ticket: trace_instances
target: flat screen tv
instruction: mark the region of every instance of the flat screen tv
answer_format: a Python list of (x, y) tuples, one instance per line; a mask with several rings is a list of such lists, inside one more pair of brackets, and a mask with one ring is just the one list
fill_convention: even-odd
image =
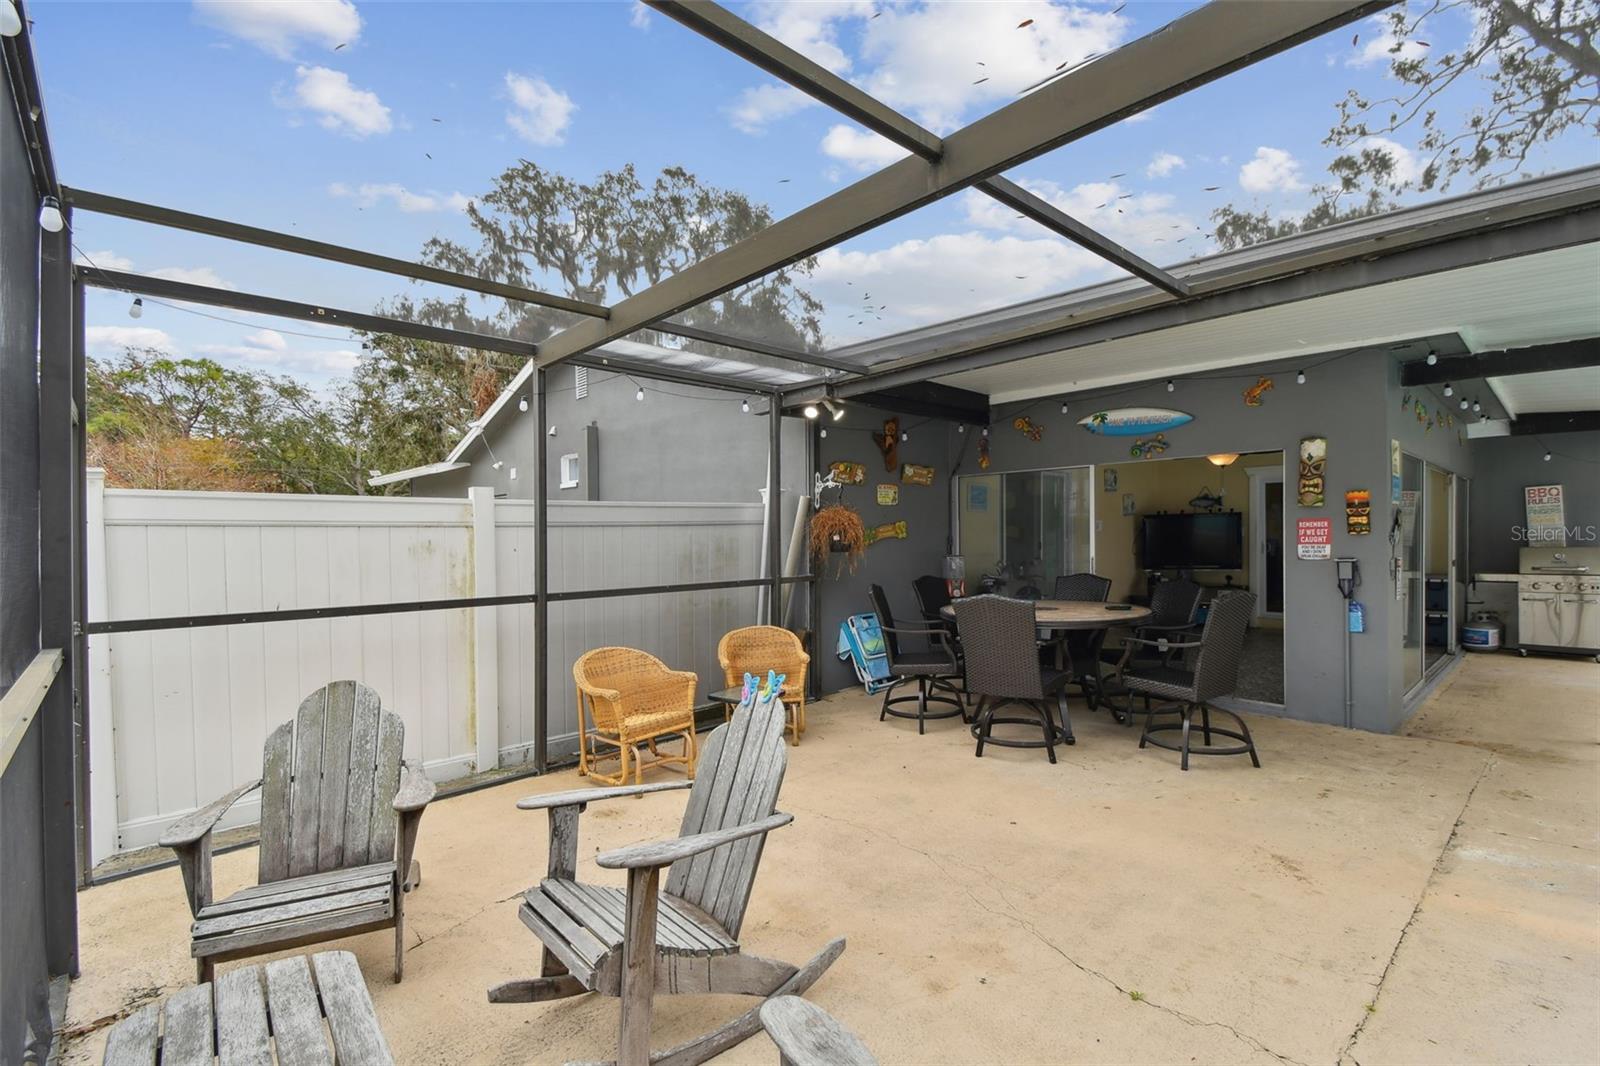
[(1142, 516), (1140, 543), (1143, 568), (1147, 570), (1190, 569), (1241, 569), (1243, 564), (1242, 514), (1235, 512), (1208, 514), (1163, 514)]

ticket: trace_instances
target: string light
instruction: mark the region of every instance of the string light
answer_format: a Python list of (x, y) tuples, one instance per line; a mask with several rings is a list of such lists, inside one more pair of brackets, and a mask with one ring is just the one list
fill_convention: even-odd
[(742, 413), (748, 414), (750, 411), (750, 406), (748, 398), (745, 398), (741, 400), (740, 408)]
[(143, 303), (142, 298), (134, 298), (128, 312), (130, 318), (137, 319), (141, 318), (143, 313)]
[(16, 37), (22, 32), (22, 22), (13, 0), (0, 0), (0, 36), (8, 37)]
[(1429, 366), (1433, 366), (1437, 364), (1439, 356), (1430, 349), (1426, 358), (1426, 364)]
[(1553, 456), (1550, 451), (1546, 451), (1543, 456), (1543, 461), (1548, 462), (1552, 461)]
[(1475, 414), (1481, 412), (1481, 406), (1478, 400), (1475, 398), (1472, 402), (1472, 409)]
[(900, 438), (901, 442), (909, 442), (909, 433), (906, 431), (902, 431)]
[(53, 196), (45, 196), (42, 202), (38, 218), (39, 224), (42, 229), (50, 233), (60, 232), (64, 227), (64, 219), (61, 212), (58, 200)]
[(1169, 379), (1166, 382), (1166, 390), (1169, 394), (1175, 392), (1175, 384), (1173, 380)]
[(518, 406), (519, 411), (526, 412), (529, 410), (529, 401), (527, 396), (519, 397)]
[(1443, 391), (1444, 396), (1448, 398), (1454, 395), (1454, 391), (1452, 385), (1446, 382)]
[(819, 432), (820, 438), (827, 438), (827, 431), (826, 427), (822, 427)]
[(1306, 383), (1306, 373), (1302, 370), (1297, 372), (1296, 379), (1296, 384), (1302, 385)]
[(638, 385), (635, 396), (636, 401), (642, 402), (645, 398), (645, 391), (642, 385)]
[(1469, 402), (1464, 396), (1458, 403), (1459, 409), (1465, 411), (1469, 406)]
[(1060, 406), (1060, 413), (1065, 416), (1068, 413), (1069, 407), (1068, 403), (1065, 401), (1063, 401)]
[(966, 424), (958, 424), (958, 433), (964, 435), (966, 428)]

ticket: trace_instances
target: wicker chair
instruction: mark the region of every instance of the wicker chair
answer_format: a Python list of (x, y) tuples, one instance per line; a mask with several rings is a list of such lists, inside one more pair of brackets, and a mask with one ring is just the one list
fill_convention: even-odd
[[(1046, 747), (1050, 763), (1056, 763), (1055, 743), (1074, 744), (1065, 691), (1069, 678), (1065, 671), (1041, 667), (1031, 650), (1036, 624), (1034, 603), (987, 594), (962, 599), (955, 604), (957, 625), (965, 638), (968, 691), (980, 700), (972, 731), (977, 743), (975, 755), (981, 757), (986, 743), (1012, 747)], [(991, 730), (994, 724), (1040, 725), (1043, 739), (995, 738)], [(996, 709), (1011, 704), (1031, 709), (1039, 717), (995, 717)], [(1060, 714), (1059, 728), (1051, 716), (1049, 701), (1053, 696)]]
[[(764, 677), (770, 670), (785, 676), (782, 700), (788, 712), (786, 726), (797, 747), (806, 728), (805, 711), (805, 694), (809, 657), (797, 636), (789, 630), (776, 626), (756, 625), (730, 631), (718, 642), (717, 655), (728, 689), (741, 686), (746, 673)], [(725, 717), (731, 720), (734, 704), (726, 704)]]
[(940, 612), (953, 603), (947, 582), (943, 579), (932, 575), (925, 575), (914, 579), (912, 585), (917, 604), (925, 622), (931, 627), (943, 627), (948, 634), (950, 647), (956, 658), (959, 672), (963, 679), (963, 698), (971, 703), (965, 689), (963, 657), (964, 653), (956, 624)]
[(1154, 587), (1150, 600), (1151, 616), (1134, 627), (1132, 636), (1149, 641), (1168, 640), (1168, 651), (1158, 651), (1141, 644), (1135, 648), (1146, 648), (1142, 656), (1136, 650), (1129, 659), (1128, 648), (1118, 648), (1102, 652), (1101, 661), (1115, 667), (1114, 675), (1091, 703), (1091, 707), (1100, 702), (1106, 703), (1113, 708), (1119, 721), (1131, 725), (1132, 717), (1128, 709), (1115, 706), (1108, 697), (1122, 688), (1123, 671), (1130, 668), (1137, 673), (1140, 666), (1154, 665), (1169, 666), (1175, 657), (1181, 658), (1181, 649), (1170, 647), (1172, 641), (1185, 639), (1184, 634), (1191, 634), (1200, 628), (1196, 618), (1203, 595), (1203, 587), (1188, 578), (1158, 582)]
[[(698, 677), (692, 672), (671, 670), (662, 661), (643, 651), (622, 647), (601, 647), (585, 653), (573, 664), (580, 730), (580, 774), (617, 786), (628, 782), (631, 760), (634, 783), (640, 783), (646, 765), (636, 747), (646, 743), (654, 759), (647, 765), (682, 764), (688, 777), (693, 779), (697, 749), (694, 727), (694, 710)], [(681, 736), (684, 748), (682, 756), (663, 755), (657, 748), (657, 741), (669, 736)], [(612, 757), (611, 750), (615, 749), (620, 769), (612, 776), (595, 771), (596, 762)]]
[[(959, 677), (960, 670), (946, 626), (897, 626), (882, 587), (873, 583), (869, 588), (869, 596), (883, 633), (888, 669), (894, 680), (885, 690), (880, 722), (888, 715), (917, 719), (919, 735), (924, 733), (926, 720), (960, 716), (966, 720), (966, 710), (959, 691), (951, 682)], [(908, 636), (925, 639), (930, 647), (926, 652), (910, 651), (902, 647), (900, 638)], [(913, 680), (919, 688), (916, 695), (891, 697), (896, 687)], [(898, 710), (898, 705), (913, 702), (918, 706), (915, 711)], [(929, 710), (929, 703), (948, 705), (948, 710)], [(948, 696), (937, 695), (940, 690), (947, 692)]]
[[(1104, 639), (1104, 633), (1079, 633), (1061, 634), (1048, 641), (1060, 650), (1056, 660), (1068, 671), (1070, 682), (1079, 686), (1092, 709), (1098, 695), (1095, 690), (1096, 670), (1089, 660), (1098, 654), (1098, 643)], [(1111, 580), (1092, 573), (1081, 572), (1056, 577), (1052, 597), (1057, 600), (1084, 602), (1105, 602), (1109, 599)]]
[[(1210, 701), (1235, 690), (1245, 634), (1255, 606), (1255, 594), (1243, 591), (1224, 592), (1212, 601), (1199, 642), (1175, 642), (1134, 638), (1128, 641), (1128, 656), (1140, 644), (1162, 651), (1195, 649), (1193, 669), (1157, 663), (1124, 675), (1127, 689), (1143, 696), (1147, 716), (1139, 744), (1142, 749), (1148, 743), (1181, 753), (1181, 768), (1187, 771), (1190, 754), (1213, 755), (1249, 754), (1254, 767), (1261, 764), (1248, 728), (1241, 717), (1233, 712), (1211, 706)], [(1196, 710), (1200, 711), (1204, 747), (1191, 747), (1191, 720)], [(1237, 723), (1238, 730), (1211, 725), (1212, 711), (1229, 716)], [(1213, 733), (1240, 741), (1236, 746), (1212, 747)], [(1154, 734), (1180, 730), (1182, 739), (1174, 743)], [(1176, 714), (1179, 721), (1156, 723), (1157, 714)], [(1152, 699), (1166, 701), (1166, 707), (1152, 707)]]

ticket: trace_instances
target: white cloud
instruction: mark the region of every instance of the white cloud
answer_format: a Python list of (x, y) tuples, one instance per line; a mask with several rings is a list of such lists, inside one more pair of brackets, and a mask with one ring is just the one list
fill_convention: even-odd
[(302, 65), (296, 68), (296, 82), (292, 104), (314, 112), (319, 116), (318, 121), (324, 128), (358, 138), (387, 133), (394, 127), (390, 111), (373, 92), (355, 87), (345, 73), (324, 67), (310, 67)]
[(1286, 150), (1264, 146), (1257, 148), (1254, 158), (1240, 167), (1239, 182), (1242, 188), (1252, 193), (1264, 193), (1276, 191), (1294, 191), (1306, 188), (1300, 172), (1300, 163)]
[(1390, 156), (1394, 164), (1393, 179), (1394, 183), (1407, 184), (1417, 180), (1422, 176), (1423, 167), (1412, 150), (1388, 137), (1372, 136), (1357, 141), (1352, 147), (1357, 151), (1369, 149), (1381, 150)]
[(337, 198), (351, 198), (362, 208), (377, 206), (387, 200), (403, 213), (422, 213), (446, 210), (464, 211), (471, 202), (470, 198), (458, 192), (444, 194), (433, 191), (415, 192), (398, 183), (365, 183), (353, 188), (341, 181), (328, 185), (328, 193)]
[(732, 124), (741, 131), (753, 134), (763, 133), (767, 124), (814, 105), (815, 100), (788, 85), (766, 84), (744, 89), (734, 104), (726, 109)]
[(202, 344), (195, 347), (195, 354), (226, 362), (245, 363), (252, 369), (265, 369), (278, 373), (317, 375), (344, 375), (353, 370), (360, 361), (361, 351), (351, 348), (314, 348), (301, 346), (303, 342), (293, 343), (277, 330), (263, 329), (245, 337), (242, 344)]
[(555, 89), (541, 77), (506, 73), (504, 83), (514, 108), (506, 113), (506, 122), (523, 138), (537, 145), (553, 146), (563, 144), (565, 131), (577, 106), (565, 93)]
[[(1346, 60), (1346, 66), (1367, 66), (1379, 63), (1388, 63), (1395, 58), (1416, 59), (1426, 56), (1430, 50), (1427, 44), (1413, 40), (1398, 42), (1392, 32), (1388, 18), (1381, 15), (1368, 20), (1372, 29), (1359, 35), (1356, 41), (1354, 54)], [(1394, 51), (1398, 43), (1398, 52)]]
[(106, 270), (128, 271), (133, 269), (133, 261), (110, 250), (76, 252), (74, 259), (78, 264)]
[(331, 51), (340, 44), (351, 45), (359, 38), (362, 23), (354, 3), (344, 0), (195, 0), (194, 9), (200, 21), (253, 44), (281, 59), (292, 59), (297, 44), (316, 44)]
[(1153, 178), (1167, 176), (1177, 169), (1183, 169), (1186, 165), (1186, 161), (1180, 156), (1170, 152), (1163, 151), (1157, 153), (1146, 168), (1146, 176)]
[(259, 347), (279, 351), (287, 351), (288, 344), (287, 339), (278, 331), (270, 329), (264, 329), (246, 337), (246, 343)]
[(175, 346), (170, 335), (158, 328), (141, 326), (86, 326), (85, 331), (85, 342), (90, 354), (107, 355), (120, 355), (126, 347), (152, 348), (167, 352), (173, 351)]
[(871, 19), (877, 7), (873, 0), (815, 0), (799, 3), (788, 0), (761, 0), (751, 6), (750, 16), (756, 25), (808, 58), (835, 73), (842, 73), (850, 68), (852, 62), (839, 43), (838, 34), (839, 24), (849, 18)]
[(639, 0), (634, 0), (630, 13), (630, 25), (637, 29), (646, 30), (650, 27), (650, 9)]
[(858, 170), (866, 171), (878, 169), (907, 155), (906, 150), (877, 134), (846, 124), (839, 124), (830, 128), (822, 140), (820, 147), (825, 155), (841, 161)]
[(165, 267), (150, 271), (150, 276), (194, 285), (233, 290), (236, 286), (220, 277), (209, 267), (190, 268), (178, 267)]

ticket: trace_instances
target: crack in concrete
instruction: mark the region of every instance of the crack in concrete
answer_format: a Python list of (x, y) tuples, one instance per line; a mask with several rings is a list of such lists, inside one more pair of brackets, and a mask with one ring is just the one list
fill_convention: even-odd
[[(1012, 903), (998, 884), (991, 885), (1005, 904), (1005, 911), (998, 910), (982, 900), (964, 883), (953, 876), (944, 859), (930, 851), (905, 842), (882, 828), (814, 810), (807, 810), (805, 814), (847, 825), (885, 838), (895, 845), (923, 857), (936, 867), (978, 907), (990, 914), (1015, 923), (1077, 970), (1110, 986), (1132, 1002), (1151, 1007), (1171, 1016), (1192, 1027), (1215, 1027), (1225, 1030), (1242, 1042), (1291, 1066), (1308, 1066), (1303, 1062), (1276, 1051), (1255, 1037), (1226, 1022), (1201, 1018), (1144, 996), (1134, 999), (1131, 990), (1109, 975), (1075, 959), (1024, 917)], [(987, 876), (987, 872), (968, 864), (950, 861), (982, 876)], [(790, 804), (790, 810), (800, 813), (802, 808)]]
[(474, 920), (494, 907), (519, 898), (523, 896), (525, 890), (519, 890), (504, 898), (492, 900), (466, 917), (454, 923), (440, 931), (427, 936), (416, 933), (417, 939), (411, 946), (411, 951), (429, 942), (446, 936)]
[(1479, 787), (1494, 764), (1497, 756), (1491, 752), (1486, 758), (1466, 796), (1424, 884), (1411, 913), (1402, 927), (1387, 961), (1374, 984), (1373, 996), (1342, 1048), (1336, 1061), (1341, 1066), (1347, 1062), (1354, 1066), (1361, 1066), (1360, 1061), (1353, 1056), (1353, 1049), (1370, 1019), (1375, 1015), (1385, 984), (1408, 934), (1420, 915), (1424, 903), (1440, 872), (1446, 858), (1454, 846), (1464, 821), (1464, 817)]

